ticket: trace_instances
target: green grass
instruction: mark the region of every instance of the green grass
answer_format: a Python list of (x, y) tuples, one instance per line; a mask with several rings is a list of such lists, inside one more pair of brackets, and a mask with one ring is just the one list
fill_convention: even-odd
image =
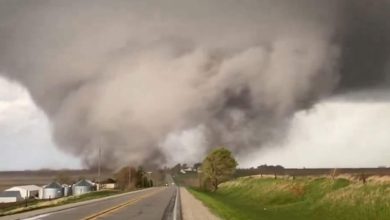
[(93, 199), (101, 198), (122, 193), (126, 192), (125, 191), (113, 190), (101, 190), (103, 191), (98, 191), (80, 195), (79, 196), (63, 197), (58, 199), (48, 200), (37, 200), (29, 201), (27, 207), (25, 207), (25, 203), (21, 202), (9, 207), (3, 208), (0, 209), (0, 216), (2, 216), (20, 213), (44, 208), (53, 207), (67, 204), (85, 201)]
[(307, 219), (324, 220), (347, 220), (351, 219), (358, 220), (380, 220), (390, 219), (390, 184), (378, 183), (370, 182), (366, 184), (351, 181), (347, 179), (339, 179), (333, 180), (326, 178), (314, 178), (304, 177), (293, 180), (283, 179), (259, 178), (245, 177), (222, 184), (216, 192), (208, 192), (193, 188), (189, 188), (190, 192), (199, 199), (215, 213), (223, 219), (236, 220), (259, 220), (263, 219), (272, 220), (303, 220)]

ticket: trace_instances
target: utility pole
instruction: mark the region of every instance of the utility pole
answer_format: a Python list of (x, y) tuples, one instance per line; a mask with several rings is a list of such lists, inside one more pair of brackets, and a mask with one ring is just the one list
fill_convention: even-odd
[(129, 190), (131, 188), (131, 184), (132, 174), (131, 169), (131, 165), (129, 165), (129, 181), (128, 179), (129, 183), (129, 186), (128, 184)]
[(99, 155), (98, 162), (98, 185), (97, 190), (100, 190), (101, 174), (101, 146), (99, 141), (98, 143), (99, 150), (99, 154), (98, 157)]

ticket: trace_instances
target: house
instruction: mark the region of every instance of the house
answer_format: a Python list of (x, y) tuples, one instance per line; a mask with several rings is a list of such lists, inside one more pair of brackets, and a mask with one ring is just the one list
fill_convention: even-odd
[(0, 203), (9, 203), (16, 202), (24, 200), (23, 199), (19, 191), (3, 191), (5, 192), (0, 192)]
[(117, 188), (117, 184), (115, 180), (111, 178), (109, 178), (101, 182), (101, 189), (113, 189)]
[(193, 168), (189, 167), (184, 169), (182, 169), (186, 172), (194, 172), (195, 170)]
[(6, 191), (16, 191), (20, 192), (20, 196), (23, 198), (32, 198), (39, 197), (39, 192), (41, 191), (41, 187), (34, 185), (25, 185), (21, 186), (15, 186), (5, 190)]

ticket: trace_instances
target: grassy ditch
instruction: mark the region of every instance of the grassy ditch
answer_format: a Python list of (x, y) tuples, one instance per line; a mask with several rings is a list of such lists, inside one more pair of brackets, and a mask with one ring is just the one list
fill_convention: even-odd
[(192, 194), (199, 199), (215, 213), (223, 219), (236, 220), (259, 220), (263, 219), (272, 220), (302, 220), (306, 219), (325, 220), (364, 220), (371, 219), (380, 220), (390, 219), (390, 182), (383, 182), (369, 181), (366, 185), (357, 181), (341, 178), (333, 180), (328, 178), (301, 177), (294, 180), (290, 179), (280, 179), (249, 177), (244, 177), (221, 184), (217, 192), (207, 192), (194, 188), (189, 189)]
[(0, 216), (15, 214), (33, 210), (51, 207), (63, 205), (73, 203), (85, 201), (93, 199), (101, 198), (122, 193), (127, 191), (111, 190), (104, 190), (100, 191), (92, 192), (77, 196), (64, 197), (56, 199), (48, 200), (36, 200), (28, 201), (27, 206), (25, 202), (20, 202), (10, 205), (2, 207), (0, 205)]

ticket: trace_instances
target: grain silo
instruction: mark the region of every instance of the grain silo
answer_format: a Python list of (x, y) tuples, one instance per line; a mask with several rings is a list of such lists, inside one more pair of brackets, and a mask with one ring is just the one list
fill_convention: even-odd
[(71, 186), (67, 185), (68, 184), (64, 184), (62, 185), (64, 194), (62, 194), (66, 197), (72, 195), (72, 190)]
[(79, 195), (90, 192), (93, 190), (93, 185), (88, 181), (84, 179), (80, 180), (80, 181), (73, 185), (73, 195)]
[(57, 182), (53, 182), (43, 187), (43, 194), (42, 198), (45, 199), (53, 199), (61, 197), (63, 197), (63, 190), (62, 186), (58, 183)]

